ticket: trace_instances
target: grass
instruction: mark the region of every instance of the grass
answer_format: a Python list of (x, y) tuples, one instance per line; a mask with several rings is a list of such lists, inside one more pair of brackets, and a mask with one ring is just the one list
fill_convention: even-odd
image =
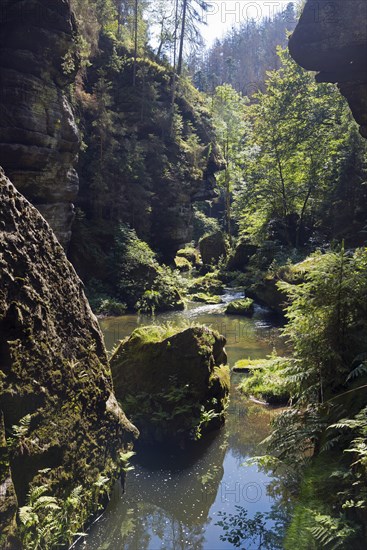
[[(243, 394), (265, 401), (270, 404), (285, 404), (289, 401), (291, 396), (282, 371), (287, 362), (286, 358), (277, 357), (258, 361), (243, 361), (239, 362), (241, 367), (250, 371), (250, 375), (241, 382), (238, 387)], [(234, 366), (237, 367), (238, 363)]]
[(244, 359), (242, 360), (237, 361), (233, 368), (237, 371), (243, 370), (244, 372), (248, 372), (252, 370), (253, 369), (260, 368), (264, 366), (264, 362), (268, 361), (263, 359), (257, 360)]

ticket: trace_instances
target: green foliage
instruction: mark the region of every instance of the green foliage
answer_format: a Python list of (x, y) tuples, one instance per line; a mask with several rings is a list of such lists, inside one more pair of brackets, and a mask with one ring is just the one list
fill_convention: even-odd
[(268, 74), (266, 91), (256, 94), (256, 102), (246, 110), (249, 128), (243, 140), (243, 183), (236, 197), (235, 209), (242, 233), (251, 236), (258, 244), (267, 239), (278, 239), (281, 243), (295, 247), (303, 246), (321, 226), (326, 236), (335, 230), (322, 217), (332, 201), (338, 200), (337, 195), (341, 190), (339, 181), (343, 180), (344, 184), (352, 177), (359, 197), (364, 192), (361, 185), (359, 162), (355, 162), (355, 172), (350, 169), (347, 177), (343, 165), (349, 146), (353, 144), (354, 158), (361, 158), (363, 146), (358, 138), (350, 139), (357, 129), (351, 117), (348, 106), (333, 85), (316, 83), (313, 75), (299, 67), (290, 57), (286, 51), (279, 50), (281, 65), (279, 69)]
[(147, 244), (138, 238), (135, 231), (126, 226), (120, 226), (119, 232), (116, 238), (113, 256), (110, 261), (112, 268), (113, 278), (116, 282), (117, 292), (120, 299), (128, 304), (128, 306), (146, 313), (153, 313), (157, 311), (176, 309), (183, 309), (184, 306), (179, 291), (183, 289), (183, 283), (178, 274), (165, 266), (160, 266), (154, 253)]
[(343, 389), (347, 378), (355, 368), (354, 361), (359, 355), (367, 350), (366, 324), (367, 268), (367, 253), (364, 249), (357, 250), (354, 254), (346, 253), (343, 249), (339, 252), (332, 252), (325, 254), (315, 253), (305, 265), (304, 282), (297, 285), (286, 283), (279, 283), (280, 288), (287, 293), (291, 303), (286, 312), (288, 323), (284, 331), (285, 336), (291, 341), (293, 349), (293, 358), (288, 374), (297, 389), (297, 397), (310, 403), (322, 403)]
[[(280, 373), (292, 395), (298, 398), (296, 403), (276, 418), (271, 436), (266, 440), (270, 450), (297, 475), (305, 475), (303, 497), (297, 506), (289, 532), (289, 543), (285, 548), (292, 548), (292, 543), (301, 536), (306, 542), (299, 548), (343, 548), (352, 543), (358, 548), (362, 548), (360, 542), (365, 538), (365, 528), (362, 519), (367, 507), (367, 495), (365, 479), (367, 469), (366, 452), (366, 386), (367, 378), (365, 364), (367, 353), (367, 249), (358, 249), (353, 253), (342, 250), (337, 252), (317, 253), (301, 264), (303, 270), (302, 281), (297, 284), (280, 283), (282, 290), (288, 294), (290, 301), (286, 314), (288, 323), (283, 331), (292, 347), (292, 355)], [(317, 472), (316, 483), (308, 483)], [(311, 461), (310, 469), (304, 473)], [(317, 469), (318, 462), (323, 465)]]
[(211, 106), (215, 127), (217, 140), (222, 150), (226, 164), (225, 170), (219, 173), (217, 177), (218, 184), (222, 188), (225, 198), (225, 225), (228, 235), (231, 235), (231, 204), (232, 200), (231, 196), (234, 190), (238, 190), (243, 178), (243, 169), (244, 155), (243, 138), (247, 131), (248, 124), (245, 117), (246, 107), (248, 100), (233, 89), (231, 85), (226, 84), (217, 87), (214, 94), (210, 99)]
[(59, 546), (70, 545), (83, 526), (90, 513), (98, 509), (98, 504), (106, 493), (109, 479), (101, 474), (91, 488), (85, 489), (80, 485), (74, 488), (68, 497), (63, 500), (50, 495), (51, 488), (45, 484), (31, 489), (28, 495), (26, 505), (19, 509), (20, 529), (20, 536), (24, 547), (30, 550), (48, 550)]
[[(288, 363), (287, 359), (277, 357), (262, 361), (251, 362), (243, 360), (242, 367), (250, 371), (250, 375), (243, 380), (239, 385), (239, 390), (244, 394), (248, 396), (252, 396), (258, 399), (263, 400), (271, 404), (285, 404), (289, 402), (291, 397), (290, 390), (290, 385), (283, 373)], [(237, 368), (241, 368), (241, 363), (234, 366)]]
[(198, 206), (194, 206), (194, 210), (193, 225), (194, 228), (193, 237), (197, 243), (204, 235), (217, 233), (220, 229), (220, 226), (216, 218), (207, 216), (204, 212), (200, 210)]

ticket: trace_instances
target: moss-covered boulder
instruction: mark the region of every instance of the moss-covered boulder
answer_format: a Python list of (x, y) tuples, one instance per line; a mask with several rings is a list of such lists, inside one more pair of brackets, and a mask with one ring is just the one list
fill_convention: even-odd
[(183, 258), (189, 261), (192, 266), (196, 267), (200, 267), (202, 264), (200, 253), (196, 248), (187, 246), (189, 247), (184, 248), (177, 251), (176, 257), (181, 258)]
[(140, 430), (142, 439), (150, 443), (173, 443), (182, 444), (190, 438), (200, 437), (201, 433), (207, 429), (219, 427), (224, 419), (224, 412), (229, 389), (229, 369), (226, 365), (227, 359), (224, 349), (225, 338), (217, 333), (205, 327), (194, 327), (183, 330), (172, 328), (154, 326), (135, 330), (129, 338), (121, 342), (111, 360), (111, 366), (116, 394), (118, 399)]
[(204, 293), (214, 295), (220, 295), (224, 293), (225, 289), (223, 282), (221, 281), (215, 273), (208, 273), (205, 275), (197, 278), (193, 280), (189, 287), (188, 292), (191, 294)]
[[(59, 504), (59, 509), (54, 511), (59, 517), (58, 547), (70, 542), (63, 537), (68, 531), (67, 518), (73, 517), (74, 530), (80, 530), (89, 512), (93, 512), (102, 493), (110, 488), (120, 474), (119, 455), (130, 447), (138, 433), (123, 413), (114, 396), (111, 375), (100, 329), (84, 295), (83, 286), (46, 221), (16, 190), (0, 170), (0, 419), (0, 529), (2, 536), (0, 548), (6, 547), (6, 538), (19, 535), (14, 519), (14, 511), (27, 504), (27, 494), (42, 486), (43, 496), (53, 496)], [(40, 501), (40, 508), (22, 536), (35, 540), (41, 530), (47, 531)], [(76, 487), (81, 503), (66, 513), (62, 506)], [(31, 548), (28, 544), (25, 538), (24, 547)], [(4, 428), (8, 437), (4, 441)], [(101, 479), (106, 481), (98, 486)]]
[(232, 315), (239, 315), (243, 316), (252, 317), (254, 313), (254, 301), (250, 298), (246, 298), (241, 300), (236, 300), (228, 304), (225, 313)]
[(205, 236), (200, 240), (199, 244), (200, 252), (202, 259), (204, 265), (209, 265), (218, 264), (221, 258), (226, 258), (228, 251), (228, 245), (224, 234), (220, 231), (213, 234)]
[(174, 260), (175, 267), (180, 271), (183, 272), (189, 272), (194, 267), (191, 263), (187, 258), (180, 256), (177, 255)]
[(245, 270), (249, 263), (250, 259), (257, 251), (258, 247), (247, 240), (240, 240), (236, 245), (236, 246), (228, 260), (227, 267), (228, 271), (240, 271)]
[(204, 303), (208, 305), (217, 305), (223, 303), (222, 297), (213, 295), (215, 296), (203, 293), (199, 293), (192, 296), (192, 301), (197, 302)]

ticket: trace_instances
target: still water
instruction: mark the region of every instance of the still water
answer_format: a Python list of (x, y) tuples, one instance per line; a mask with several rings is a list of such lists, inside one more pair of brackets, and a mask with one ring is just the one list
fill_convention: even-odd
[[(174, 451), (168, 448), (157, 450), (140, 448), (133, 462), (136, 469), (129, 472), (124, 495), (120, 486), (116, 486), (105, 514), (98, 522), (93, 525), (85, 542), (77, 547), (92, 550), (228, 550), (235, 547), (228, 542), (221, 541), (222, 528), (215, 524), (220, 520), (219, 512), (236, 513), (238, 506), (246, 508), (250, 518), (257, 512), (269, 512), (276, 503), (272, 496), (274, 481), (271, 475), (259, 470), (257, 466), (244, 464), (246, 459), (261, 454), (260, 442), (269, 434), (269, 423), (276, 411), (253, 403), (243, 398), (236, 389), (242, 375), (232, 374), (231, 400), (225, 427), (189, 448)], [(227, 349), (230, 367), (241, 358), (264, 358), (276, 348), (281, 352), (281, 344), (274, 320), (266, 310), (257, 307), (254, 319), (224, 315), (225, 305), (213, 306), (190, 304), (185, 312), (158, 315), (155, 319), (130, 315), (119, 318), (105, 319), (101, 321), (107, 348), (111, 350), (115, 343), (131, 333), (137, 326), (170, 321), (179, 324), (184, 320), (202, 323), (214, 328), (227, 337)], [(232, 291), (223, 296), (226, 303), (240, 296)], [(248, 550), (259, 548), (257, 541), (240, 546)]]

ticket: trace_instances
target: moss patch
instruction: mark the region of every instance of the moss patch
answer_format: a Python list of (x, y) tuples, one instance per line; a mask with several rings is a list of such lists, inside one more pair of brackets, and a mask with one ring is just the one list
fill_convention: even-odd
[(254, 397), (257, 399), (263, 400), (270, 404), (286, 404), (290, 399), (289, 389), (285, 381), (285, 377), (281, 373), (287, 363), (287, 358), (271, 358), (271, 359), (260, 361), (243, 361), (236, 363), (235, 367), (241, 367), (245, 372), (246, 370), (251, 373), (240, 383), (238, 387), (241, 392), (250, 397)]
[(250, 317), (254, 315), (254, 301), (250, 298), (246, 298), (242, 300), (237, 300), (232, 302), (227, 306), (225, 314), (238, 315)]
[(192, 300), (196, 302), (199, 302), (204, 303), (210, 305), (215, 305), (223, 303), (222, 297), (218, 296), (213, 296), (203, 293), (199, 293), (192, 296)]

